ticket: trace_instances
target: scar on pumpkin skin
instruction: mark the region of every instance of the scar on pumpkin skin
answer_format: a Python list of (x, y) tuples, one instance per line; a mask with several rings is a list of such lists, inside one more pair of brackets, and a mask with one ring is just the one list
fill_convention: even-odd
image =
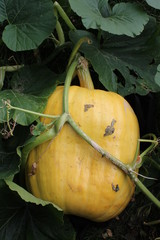
[(32, 176), (36, 174), (37, 164), (35, 161), (32, 165), (31, 170), (31, 172), (27, 175)]
[(115, 130), (114, 126), (116, 122), (116, 121), (117, 120), (113, 119), (110, 125), (107, 126), (105, 130), (104, 136), (108, 136), (113, 134)]
[(120, 190), (118, 184), (114, 185), (112, 182), (112, 190), (116, 192), (118, 192)]
[(36, 174), (37, 166), (39, 162), (43, 156), (43, 154), (45, 154), (50, 146), (54, 139), (54, 137), (51, 141), (50, 139), (50, 142), (47, 146), (44, 151), (38, 159), (32, 164), (31, 169), (31, 171), (27, 174), (30, 176), (32, 176)]
[(87, 112), (89, 108), (91, 108), (95, 106), (92, 104), (85, 104), (84, 107), (84, 112)]

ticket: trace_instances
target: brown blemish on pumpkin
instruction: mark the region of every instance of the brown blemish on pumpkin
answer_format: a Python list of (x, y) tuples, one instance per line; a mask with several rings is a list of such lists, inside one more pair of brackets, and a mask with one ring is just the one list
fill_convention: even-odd
[(87, 110), (94, 107), (94, 105), (92, 104), (85, 104), (84, 107), (84, 112), (85, 112), (89, 111)]
[(113, 134), (115, 130), (114, 126), (116, 122), (116, 121), (117, 120), (113, 119), (110, 125), (107, 126), (105, 130), (104, 136), (108, 136)]
[(37, 164), (35, 161), (32, 165), (31, 170), (31, 172), (27, 175), (32, 176), (36, 174)]
[(121, 189), (119, 189), (119, 185), (117, 183), (115, 186), (112, 182), (112, 190), (116, 192), (117, 192)]

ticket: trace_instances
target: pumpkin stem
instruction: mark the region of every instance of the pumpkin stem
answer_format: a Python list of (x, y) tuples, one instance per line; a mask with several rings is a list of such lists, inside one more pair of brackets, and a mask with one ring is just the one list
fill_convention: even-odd
[(93, 81), (92, 80), (89, 69), (88, 65), (88, 61), (83, 57), (81, 57), (83, 56), (79, 57), (78, 62), (79, 60), (79, 63), (77, 67), (77, 74), (80, 82), (80, 86), (88, 89), (92, 89), (90, 90), (94, 89)]

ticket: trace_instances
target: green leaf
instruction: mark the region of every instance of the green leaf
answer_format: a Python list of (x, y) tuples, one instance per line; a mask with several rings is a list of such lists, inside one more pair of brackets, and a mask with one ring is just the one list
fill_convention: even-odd
[(122, 35), (124, 34), (128, 36), (134, 37), (135, 35), (139, 35), (143, 30), (144, 29), (144, 25), (149, 21), (149, 18), (139, 5), (130, 3), (119, 3), (114, 6), (112, 10), (108, 7), (108, 12), (107, 9), (105, 14), (103, 10), (107, 8), (108, 1), (103, 1), (103, 7), (102, 5), (102, 1), (100, 0), (79, 0), (75, 1), (73, 0), (69, 0), (72, 10), (76, 12), (82, 19), (82, 21), (86, 29), (92, 28), (93, 29), (100, 29), (104, 31), (106, 31), (113, 34)]
[(111, 10), (110, 6), (109, 5), (108, 0), (101, 0), (100, 2), (99, 0), (98, 7), (98, 8), (101, 14), (104, 18), (109, 17)]
[(17, 123), (26, 126), (30, 124), (39, 117), (36, 115), (31, 114), (27, 113), (17, 110), (9, 110), (9, 115), (7, 118), (7, 108), (5, 105), (5, 101), (9, 101), (9, 103), (13, 106), (23, 109), (25, 109), (36, 112), (43, 112), (46, 103), (46, 99), (36, 96), (28, 94), (19, 93), (15, 91), (11, 90), (5, 90), (0, 93), (1, 110), (0, 108), (0, 111), (1, 117), (0, 121), (2, 122), (6, 122), (11, 119), (12, 119)]
[(155, 81), (158, 86), (160, 86), (160, 63), (157, 68), (157, 72), (155, 76)]
[(16, 51), (20, 51), (34, 49), (38, 47), (51, 33), (55, 29), (56, 19), (53, 13), (53, 2), (50, 0), (39, 0), (35, 1), (29, 0), (28, 1), (24, 0), (18, 1), (20, 0), (0, 0), (0, 11), (1, 13), (0, 18), (0, 22), (3, 22), (5, 20), (9, 23), (5, 28), (2, 35), (2, 39), (9, 49)]
[(157, 0), (146, 0), (147, 4), (156, 9), (160, 9), (160, 2)]
[(2, 141), (1, 137), (0, 139), (0, 179), (12, 178), (19, 170), (19, 159), (17, 154), (16, 151), (12, 150), (8, 151), (8, 149), (5, 149), (4, 144)]
[(73, 229), (69, 222), (64, 222), (63, 216), (63, 212), (52, 204), (52, 203), (44, 201), (35, 197), (19, 186), (13, 182), (9, 181), (5, 183), (1, 181), (0, 184), (0, 192), (1, 190), (0, 199), (0, 239), (17, 240), (24, 240), (22, 239), (31, 240), (35, 240), (39, 239), (48, 240), (75, 240), (75, 234)]
[(27, 94), (35, 95), (40, 97), (47, 98), (52, 93), (56, 86), (59, 81), (60, 76), (62, 75), (57, 75), (48, 68), (46, 66), (36, 65), (32, 65), (30, 66), (26, 66), (18, 71), (16, 71), (12, 78), (10, 83), (10, 87), (15, 91), (20, 93)]
[[(49, 96), (54, 90), (57, 84), (59, 77), (47, 68), (43, 66), (33, 66), (29, 67), (25, 67), (16, 72), (13, 78), (12, 78), (10, 86), (12, 89), (5, 90), (0, 92), (0, 122), (7, 122), (7, 110), (5, 105), (5, 101), (10, 101), (10, 104), (17, 107), (37, 112), (43, 112), (47, 102)], [(38, 116), (31, 114), (22, 112), (18, 110), (11, 110), (9, 115), (9, 119), (13, 118), (13, 120), (22, 125), (28, 125), (38, 118)]]
[(47, 129), (47, 126), (42, 123), (43, 122), (37, 121), (37, 125), (33, 125), (32, 127), (32, 131), (31, 132), (33, 136), (38, 136)]
[[(42, 200), (42, 199), (37, 198), (23, 188), (15, 183), (11, 181), (7, 180), (5, 181), (8, 186), (11, 190), (16, 192), (20, 197), (20, 198), (26, 202), (31, 203), (35, 203), (36, 205), (40, 205), (44, 206), (49, 205), (53, 205), (54, 207), (55, 208), (62, 213), (62, 210), (50, 202)], [(63, 214), (61, 214), (58, 216), (58, 212), (56, 210), (57, 215), (61, 220), (61, 222), (62, 220), (63, 222), (62, 217)]]
[(92, 44), (83, 44), (80, 50), (84, 53), (85, 57), (90, 61), (92, 66), (97, 73), (99, 77), (99, 81), (103, 84), (105, 88), (111, 91), (115, 91), (124, 96), (128, 95), (132, 93), (137, 93), (141, 95), (144, 95), (151, 91), (155, 92), (160, 91), (159, 86), (155, 82), (153, 77), (156, 73), (156, 65), (151, 64), (155, 56), (153, 53), (157, 54), (156, 53), (153, 42), (152, 41), (152, 46), (148, 45), (151, 35), (154, 34), (155, 28), (154, 22), (150, 22), (146, 27), (142, 34), (135, 38), (131, 38), (126, 36), (117, 36), (109, 34), (104, 35), (104, 44), (100, 46), (92, 34), (88, 32), (79, 30), (80, 31), (71, 32), (70, 37), (73, 42), (75, 42), (82, 37), (87, 36), (92, 40)]

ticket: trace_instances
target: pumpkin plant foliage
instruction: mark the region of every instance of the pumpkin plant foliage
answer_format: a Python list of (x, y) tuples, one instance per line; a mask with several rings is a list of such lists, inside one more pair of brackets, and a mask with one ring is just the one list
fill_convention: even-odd
[[(85, 231), (85, 225), (89, 221), (64, 215), (63, 211), (54, 204), (35, 197), (27, 191), (26, 185), (21, 180), (21, 173), (23, 149), (33, 143), (49, 127), (40, 122), (38, 114), (42, 114), (47, 104), (48, 99), (59, 85), (63, 85), (68, 69), (68, 61), (75, 44), (81, 39), (86, 37), (90, 40), (89, 44), (84, 42), (79, 49), (79, 53), (89, 61), (89, 67), (95, 88), (100, 88), (106, 91), (113, 91), (129, 99), (133, 97), (142, 99), (151, 94), (156, 98), (156, 103), (160, 103), (160, 78), (160, 28), (156, 18), (150, 15), (139, 1), (134, 1), (83, 0), (61, 0), (57, 2), (49, 0), (28, 1), (24, 0), (0, 0), (0, 7), (0, 53), (0, 144), (0, 239), (8, 240), (21, 239), (33, 240), (42, 239), (66, 240), (87, 239), (102, 239), (102, 234), (116, 220), (111, 220), (101, 225), (93, 225), (100, 232), (98, 236), (92, 232), (89, 237)], [(146, 160), (147, 164), (139, 172), (149, 177), (154, 177), (155, 161), (159, 168), (159, 146)], [(160, 133), (158, 107), (155, 105), (156, 117), (151, 124), (156, 126), (154, 130), (155, 135)], [(158, 184), (154, 179), (149, 183), (147, 178), (144, 182), (157, 197)], [(147, 5), (159, 10), (159, 2), (146, 0)], [(138, 204), (133, 202), (131, 206), (136, 213)], [(73, 79), (73, 84), (77, 84), (77, 78)], [(150, 204), (149, 200), (145, 200), (145, 205)], [(135, 202), (139, 193), (137, 190), (135, 197)], [(145, 116), (140, 108), (142, 115), (145, 122)], [(154, 205), (149, 208), (154, 210)], [(65, 42), (61, 42), (61, 36)], [(159, 169), (155, 176), (159, 175)], [(112, 187), (116, 190), (116, 184)], [(143, 224), (137, 224), (143, 228)], [(93, 226), (91, 221), (88, 225)], [(147, 221), (143, 218), (141, 222)], [(117, 240), (122, 237), (118, 235)], [(61, 10), (61, 5), (65, 11)], [(138, 235), (138, 240), (142, 236)]]
[[(0, 198), (0, 211), (1, 215), (0, 224), (1, 229), (0, 234), (0, 239), (15, 239), (19, 240), (24, 239), (43, 239), (47, 240), (52, 239), (62, 239), (70, 240), (74, 239), (74, 232), (68, 222), (66, 220), (64, 224), (63, 216), (63, 212), (59, 209), (55, 208), (52, 203), (47, 202), (40, 200), (42, 199), (37, 199), (32, 195), (22, 188), (14, 183), (8, 180), (4, 182), (1, 179), (0, 186), (1, 195)], [(6, 232), (6, 228), (10, 230)], [(6, 200), (4, 203), (4, 197)], [(49, 223), (52, 222), (52, 225)], [(45, 224), (45, 227), (42, 226)]]
[(147, 4), (156, 9), (160, 9), (160, 2), (155, 0), (146, 0)]
[(34, 49), (38, 47), (51, 33), (54, 29), (56, 22), (55, 17), (53, 13), (53, 4), (51, 0), (44, 0), (46, 1), (39, 0), (35, 2), (30, 0), (29, 1), (21, 0), (23, 1), (13, 0), (2, 0), (0, 3), (0, 13), (1, 11), (0, 20), (2, 24), (5, 20), (8, 24), (5, 27), (3, 32), (2, 39), (4, 41), (8, 48), (14, 51), (20, 51)]
[(104, 31), (106, 31), (110, 33), (120, 35), (124, 34), (132, 37), (139, 34), (143, 31), (144, 25), (148, 22), (149, 18), (145, 12), (138, 5), (129, 3), (117, 3), (112, 9), (109, 5), (108, 0), (103, 1), (99, 0), (86, 0), (88, 1), (83, 0), (79, 0), (75, 2), (74, 0), (69, 1), (73, 10), (80, 16), (81, 16), (84, 26), (88, 29), (90, 28), (95, 29), (100, 29)]
[[(7, 89), (0, 92), (0, 100), (1, 104), (0, 113), (1, 119), (0, 117), (0, 122), (6, 122), (7, 118), (7, 114), (5, 105), (5, 101), (9, 98), (10, 103), (16, 106), (37, 112), (41, 112), (44, 110), (46, 102), (48, 97), (54, 90), (59, 81), (58, 76), (48, 69), (47, 67), (43, 66), (37, 67), (39, 66), (27, 66), (14, 73), (9, 83), (11, 89)], [(9, 119), (14, 119), (17, 123), (25, 126), (30, 124), (39, 117), (38, 116), (24, 113), (14, 110), (16, 111), (11, 111), (9, 115)], [(50, 79), (54, 79), (51, 82)]]
[[(6, 146), (4, 146), (2, 138), (0, 138), (0, 150), (1, 154), (0, 163), (0, 179), (5, 179), (7, 178), (12, 179), (13, 176), (18, 172), (19, 172), (19, 159), (16, 153), (15, 149), (9, 150), (11, 151), (6, 151)], [(2, 134), (6, 134), (4, 129), (2, 132)]]
[(158, 65), (157, 70), (157, 72), (155, 76), (155, 81), (159, 87), (160, 85), (160, 65)]
[[(141, 95), (145, 95), (151, 91), (155, 92), (160, 90), (158, 83), (154, 81), (153, 76), (157, 73), (156, 65), (151, 63), (154, 57), (154, 45), (155, 45), (159, 35), (156, 34), (156, 24), (153, 18), (146, 26), (142, 34), (134, 38), (132, 38), (125, 36), (118, 36), (107, 33), (104, 33), (104, 42), (105, 43), (101, 44), (96, 40), (94, 35), (83, 30), (78, 30), (70, 33), (70, 37), (73, 42), (75, 42), (82, 37), (87, 36), (92, 40), (92, 45), (84, 44), (81, 49), (81, 50), (90, 61), (94, 70), (99, 74), (99, 79), (106, 89), (117, 92), (124, 96), (128, 95), (132, 93), (137, 93)], [(152, 39), (152, 34), (154, 35), (154, 39)], [(133, 71), (135, 74), (130, 73)], [(155, 54), (159, 54), (159, 50), (158, 52)], [(151, 45), (148, 44), (149, 41)]]

